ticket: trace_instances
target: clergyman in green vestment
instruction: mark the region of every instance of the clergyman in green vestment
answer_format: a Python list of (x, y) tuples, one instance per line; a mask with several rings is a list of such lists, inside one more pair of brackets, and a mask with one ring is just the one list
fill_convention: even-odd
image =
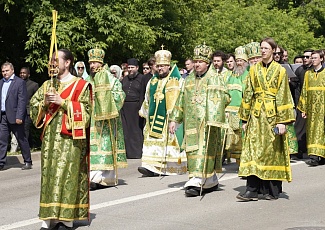
[(248, 74), (247, 68), (248, 66), (246, 50), (243, 46), (240, 46), (235, 49), (235, 55), (236, 65), (233, 70), (231, 75), (228, 79), (227, 84), (227, 88), (229, 93), (231, 97), (231, 102), (226, 108), (227, 119), (229, 126), (226, 133), (226, 144), (225, 149), (227, 150), (227, 154), (228, 162), (232, 158), (236, 159), (237, 164), (239, 164), (242, 147), (242, 132), (240, 119), (239, 114), (239, 108), (241, 104), (243, 92), (245, 88), (246, 82), (246, 78)]
[(220, 77), (213, 65), (210, 65), (212, 52), (210, 47), (204, 44), (195, 47), (193, 60), (195, 64), (195, 70), (186, 78), (181, 90), (180, 95), (172, 112), (170, 118), (171, 122), (169, 128), (172, 134), (175, 130), (176, 123), (184, 122), (184, 139), (182, 145), (186, 152), (188, 170), (190, 179), (185, 185), (185, 196), (198, 196), (206, 192), (215, 190), (218, 186), (218, 179), (216, 173), (222, 170), (221, 162), (222, 156), (221, 130), (225, 125), (225, 108), (230, 101), (230, 98), (226, 88), (224, 78)]
[(298, 109), (302, 112), (302, 118), (307, 119), (307, 125), (306, 129), (307, 139), (307, 146), (308, 154), (310, 158), (306, 163), (311, 166), (325, 165), (325, 132), (324, 128), (325, 122), (325, 110), (324, 106), (325, 102), (325, 71), (323, 66), (324, 58), (324, 54), (322, 50), (317, 50), (312, 52), (311, 56), (312, 58), (312, 64), (313, 68), (309, 70), (305, 73), (304, 82), (298, 105)]
[(58, 64), (59, 68), (57, 78), (53, 77), (53, 85), (49, 79), (44, 83), (31, 98), (30, 105), (30, 115), (34, 125), (38, 128), (43, 128), (41, 154), (41, 181), (40, 204), (39, 218), (43, 220), (41, 229), (46, 229), (51, 227), (55, 222), (62, 222), (67, 227), (72, 227), (74, 220), (87, 220), (89, 217), (89, 179), (88, 175), (89, 161), (89, 128), (91, 113), (91, 87), (89, 83), (82, 79), (70, 74), (69, 70), (73, 70), (73, 57), (70, 51), (62, 49), (58, 51), (58, 58), (51, 63)]
[[(187, 172), (186, 165), (186, 156), (185, 151), (181, 151), (177, 137), (177, 134), (170, 134), (168, 128), (168, 117), (172, 110), (179, 95), (181, 82), (183, 81), (176, 65), (170, 70), (171, 55), (170, 51), (161, 49), (155, 53), (156, 63), (158, 73), (153, 75), (146, 87), (145, 99), (138, 114), (146, 119), (146, 124), (144, 130), (144, 138), (142, 160), (142, 166), (137, 168), (139, 172), (146, 176), (173, 175), (183, 174)], [(183, 136), (182, 126), (179, 126), (180, 135)]]
[(277, 199), (282, 191), (282, 181), (291, 181), (292, 179), (288, 142), (288, 133), (286, 133), (286, 126), (294, 121), (294, 106), (289, 87), (288, 78), (285, 68), (273, 60), (273, 54), (277, 46), (276, 42), (271, 38), (265, 38), (261, 42), (262, 61), (252, 66), (247, 77), (247, 82), (239, 112), (245, 133), (240, 161), (238, 176), (247, 177), (246, 190), (243, 194), (237, 194), (237, 198), (243, 201), (257, 201), (259, 192), (264, 195), (264, 199), (271, 200)]
[(121, 120), (119, 113), (123, 105), (125, 97), (121, 82), (111, 74), (108, 66), (103, 64), (105, 53), (102, 49), (95, 48), (88, 51), (90, 70), (90, 76), (85, 80), (90, 82), (93, 88), (93, 104), (90, 134), (90, 189), (96, 189), (105, 186), (114, 186), (118, 184), (118, 168), (126, 168), (127, 164), (123, 132)]

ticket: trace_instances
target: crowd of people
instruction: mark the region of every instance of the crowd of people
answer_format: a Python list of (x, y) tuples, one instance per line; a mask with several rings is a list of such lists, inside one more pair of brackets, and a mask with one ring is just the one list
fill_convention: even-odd
[(303, 55), (295, 57), (293, 65), (288, 63), (288, 52), (279, 45), (270, 37), (235, 48), (232, 55), (219, 50), (214, 51), (206, 44), (196, 45), (192, 57), (185, 60), (185, 69), (180, 69), (171, 63), (172, 53), (162, 47), (146, 62), (142, 64), (142, 73), (137, 59), (131, 57), (122, 66), (104, 64), (105, 51), (99, 48), (88, 50), (89, 75), (84, 61), (77, 61), (74, 65), (74, 57), (69, 50), (61, 49), (54, 53), (49, 69), (53, 76), (40, 87), (29, 79), (29, 69), (23, 66), (19, 77), (15, 75), (13, 65), (7, 61), (1, 67), (3, 78), (0, 82), (1, 102), (0, 145), (0, 171), (5, 168), (8, 139), (12, 131), (18, 142), (24, 159), (23, 170), (32, 169), (32, 162), (28, 140), (29, 128), (32, 122), (36, 128), (42, 128), (41, 167), (41, 192), (39, 218), (43, 220), (41, 229), (48, 229), (56, 225), (61, 229), (71, 229), (75, 220), (85, 220), (89, 218), (89, 190), (118, 185), (118, 169), (127, 167), (127, 159), (141, 159), (141, 166), (137, 169), (144, 177), (171, 176), (188, 173), (189, 179), (184, 186), (186, 197), (195, 197), (217, 190), (219, 185), (217, 173), (222, 171), (222, 164), (234, 158), (239, 166), (238, 176), (246, 179), (246, 190), (236, 196), (239, 201), (277, 200), (282, 192), (282, 181), (292, 181), (290, 160), (302, 159), (307, 153), (311, 158), (305, 162), (311, 166), (325, 165), (324, 117), (325, 91), (324, 51), (320, 50), (305, 50)]

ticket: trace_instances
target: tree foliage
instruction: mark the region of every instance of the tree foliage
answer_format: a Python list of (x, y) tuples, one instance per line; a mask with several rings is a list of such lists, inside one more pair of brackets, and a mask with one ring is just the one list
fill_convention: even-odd
[(0, 21), (0, 62), (8, 60), (18, 67), (26, 64), (31, 66), (35, 74), (44, 76), (39, 82), (46, 79), (47, 66), (52, 22), (52, 10), (56, 9), (58, 13), (57, 35), (60, 48), (67, 48), (71, 50), (77, 59), (87, 61), (87, 51), (94, 46), (102, 47), (106, 52), (105, 61), (110, 64), (120, 64), (130, 57), (135, 57), (142, 61), (147, 60), (162, 44), (173, 53), (173, 60), (183, 61), (187, 57), (191, 56), (195, 45), (204, 42), (216, 49), (232, 52), (237, 46), (246, 44), (252, 40), (259, 41), (264, 37), (269, 36), (274, 37), (277, 42), (288, 50), (291, 58), (296, 54), (300, 53), (306, 48), (321, 48), (324, 42), (325, 22), (325, 2), (321, 0), (272, 0), (268, 1), (258, 0), (218, 0), (211, 1), (189, 0), (117, 0), (113, 1), (105, 0), (66, 0), (62, 1), (54, 0), (0, 0)]

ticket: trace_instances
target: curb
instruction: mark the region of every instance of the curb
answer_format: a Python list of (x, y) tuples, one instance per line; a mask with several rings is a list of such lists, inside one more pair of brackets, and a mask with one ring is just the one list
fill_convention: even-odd
[[(17, 155), (13, 155), (7, 156), (7, 163), (6, 163), (7, 165), (24, 164), (24, 160), (21, 154)], [(31, 157), (33, 162), (38, 161), (41, 159), (41, 152), (39, 151), (35, 152), (31, 152)]]

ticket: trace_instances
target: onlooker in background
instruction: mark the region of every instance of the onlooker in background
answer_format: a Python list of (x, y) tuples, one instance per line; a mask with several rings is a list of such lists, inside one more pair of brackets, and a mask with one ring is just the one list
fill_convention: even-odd
[(111, 65), (110, 67), (110, 71), (114, 76), (116, 78), (120, 81), (122, 81), (122, 72), (121, 68), (117, 65)]
[(229, 53), (228, 55), (227, 53), (226, 66), (227, 64), (227, 69), (231, 71), (233, 71), (236, 65), (235, 59), (235, 55), (231, 53)]
[(283, 56), (282, 60), (284, 64), (287, 64), (288, 62), (288, 52), (285, 48), (283, 51)]
[(126, 76), (129, 74), (128, 71), (128, 67), (127, 63), (123, 63), (121, 64), (122, 74), (121, 78), (122, 78), (120, 81), (123, 81), (121, 80)]
[(150, 66), (149, 66), (148, 62), (145, 62), (141, 65), (143, 66), (142, 70), (143, 68), (143, 75), (145, 75), (151, 72)]
[(78, 61), (75, 65), (74, 67), (76, 71), (78, 77), (80, 77), (84, 79), (88, 77), (88, 72), (87, 74), (85, 63), (82, 61)]
[(143, 88), (146, 89), (147, 84), (151, 78), (155, 73), (157, 73), (156, 61), (155, 57), (151, 57), (148, 61), (148, 66), (149, 66), (151, 71), (143, 76), (142, 85)]
[(144, 119), (139, 116), (139, 111), (144, 100), (145, 88), (143, 88), (142, 79), (143, 81), (143, 75), (138, 72), (139, 67), (138, 60), (134, 58), (127, 59), (128, 69), (129, 75), (123, 78), (122, 83), (122, 88), (126, 95), (125, 100), (123, 106), (121, 110), (121, 116), (125, 143), (126, 155), (128, 159), (139, 159), (142, 157), (143, 135), (142, 131), (144, 124)]
[(277, 63), (283, 64), (283, 59), (282, 61), (283, 57), (283, 53), (284, 51), (282, 47), (278, 46), (277, 46), (274, 53), (273, 52), (274, 61), (279, 62)]
[(32, 145), (32, 141), (29, 135), (30, 131), (30, 127), (32, 123), (32, 121), (30, 118), (30, 100), (35, 93), (38, 89), (39, 87), (38, 83), (34, 82), (35, 81), (30, 80), (30, 69), (27, 67), (22, 67), (20, 71), (20, 77), (26, 82), (27, 94), (27, 104), (26, 109), (27, 107), (27, 113), (25, 121), (25, 131), (26, 137), (29, 142), (30, 148)]
[(324, 128), (325, 124), (325, 112), (324, 108), (325, 100), (324, 92), (325, 80), (325, 71), (322, 65), (324, 61), (324, 54), (322, 50), (318, 50), (312, 52), (311, 56), (313, 69), (309, 70), (305, 73), (305, 77), (303, 87), (301, 93), (299, 102), (297, 108), (302, 112), (301, 117), (307, 120), (306, 130), (307, 138), (307, 148), (308, 154), (310, 158), (306, 163), (311, 166), (325, 165), (325, 132)]
[(303, 62), (304, 56), (302, 55), (298, 55), (294, 57), (294, 64), (303, 64)]
[[(303, 65), (298, 67), (295, 72), (297, 79), (296, 81), (290, 81), (290, 85), (294, 90), (294, 99), (295, 105), (297, 105), (300, 97), (301, 91), (303, 87), (305, 75), (306, 71), (307, 71), (313, 68), (312, 63), (311, 55), (313, 51), (314, 50), (308, 49), (303, 52), (305, 53), (304, 54)], [(297, 138), (298, 144), (298, 154), (292, 155), (290, 156), (294, 159), (296, 158), (301, 159), (303, 158), (303, 154), (308, 152), (307, 151), (306, 132), (306, 120), (303, 118), (300, 110), (296, 109), (296, 120), (294, 124), (294, 126)]]
[(194, 68), (194, 63), (192, 59), (191, 58), (187, 58), (185, 62), (185, 67), (186, 71), (183, 75), (182, 73), (182, 78), (186, 78), (189, 74), (193, 72)]
[(0, 102), (1, 109), (0, 128), (0, 170), (3, 170), (6, 161), (8, 142), (9, 137), (11, 132), (13, 133), (17, 140), (21, 149), (22, 155), (24, 159), (24, 166), (21, 168), (24, 170), (32, 168), (32, 162), (29, 144), (25, 134), (24, 122), (26, 117), (27, 93), (26, 82), (17, 76), (15, 76), (13, 64), (6, 61), (1, 67), (3, 78), (0, 82), (0, 95), (1, 93)]

